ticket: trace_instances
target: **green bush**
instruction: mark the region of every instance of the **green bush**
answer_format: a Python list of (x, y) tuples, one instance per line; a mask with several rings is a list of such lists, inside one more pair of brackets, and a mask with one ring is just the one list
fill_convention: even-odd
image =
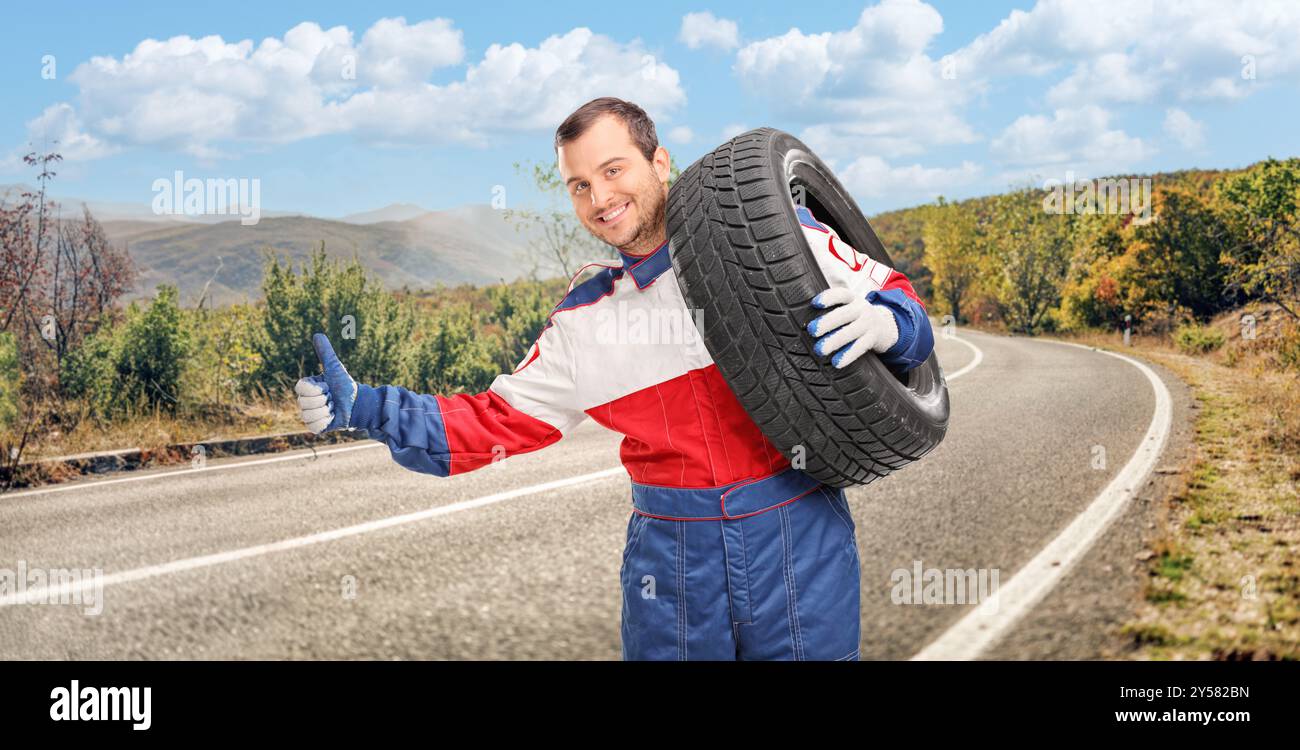
[[(481, 336), (481, 328), (469, 305), (458, 304), (446, 307), (428, 323), (426, 335), (414, 345), (409, 379), (405, 385), (414, 390), (425, 393), (479, 392), (485, 390), (502, 370), (496, 360), (500, 350), (500, 341), (496, 336)], [(513, 370), (516, 363), (512, 363), (506, 371)]]
[(192, 345), (192, 352), (182, 377), (182, 403), (199, 405), (217, 405), (237, 402), (243, 395), (255, 395), (258, 389), (257, 375), (262, 363), (256, 345), (263, 326), (261, 309), (252, 305), (238, 304), (223, 308), (186, 311), (186, 326)]
[(1196, 324), (1186, 324), (1177, 328), (1174, 333), (1174, 341), (1179, 350), (1189, 354), (1204, 354), (1219, 349), (1225, 342), (1225, 337), (1223, 333), (1213, 328)]
[(255, 345), (260, 361), (255, 380), (266, 389), (287, 388), (300, 377), (320, 372), (310, 338), (316, 332), (325, 332), (352, 376), (361, 382), (380, 383), (396, 381), (403, 371), (403, 357), (414, 330), (414, 319), (408, 306), (401, 303), (376, 280), (368, 276), (357, 258), (345, 265), (327, 257), (322, 246), (296, 273), (290, 264), (282, 265), (277, 257), (268, 257), (262, 288), (265, 300), (262, 331)]
[(92, 412), (101, 417), (107, 417), (135, 407), (154, 407), (174, 411), (181, 391), (181, 377), (191, 350), (189, 335), (183, 323), (183, 313), (179, 307), (177, 288), (161, 284), (154, 299), (146, 310), (134, 302), (127, 308), (124, 321), (115, 325), (106, 321), (64, 360), (60, 381), (66, 395), (84, 399)]
[(0, 333), (0, 430), (4, 430), (13, 425), (17, 417), (21, 382), (16, 340), (12, 333)]

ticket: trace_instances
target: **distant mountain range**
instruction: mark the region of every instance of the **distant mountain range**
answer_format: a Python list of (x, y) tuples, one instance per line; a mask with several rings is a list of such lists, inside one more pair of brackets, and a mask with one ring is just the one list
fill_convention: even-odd
[[(154, 215), (148, 205), (86, 201), (57, 196), (63, 218), (78, 217), (86, 204), (113, 242), (126, 244), (140, 274), (134, 297), (151, 296), (158, 284), (175, 284), (185, 304), (196, 304), (206, 285), (212, 302), (218, 305), (259, 299), (265, 250), (298, 264), (323, 243), (328, 255), (349, 260), (354, 256), (389, 288), (427, 288), (439, 284), (485, 284), (516, 280), (527, 272), (526, 256), (531, 235), (517, 230), (501, 211), (484, 204), (433, 212), (411, 204), (399, 204), (333, 219), (264, 211), (258, 224), (245, 226), (232, 216), (187, 217)], [(25, 186), (0, 184), (0, 199), (8, 193), (11, 201)]]

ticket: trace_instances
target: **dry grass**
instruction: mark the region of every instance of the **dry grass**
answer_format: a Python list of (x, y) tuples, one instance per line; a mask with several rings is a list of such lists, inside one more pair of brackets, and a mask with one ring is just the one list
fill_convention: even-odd
[(1195, 444), (1182, 489), (1166, 500), (1145, 564), (1147, 579), (1144, 603), (1122, 630), (1135, 644), (1134, 658), (1160, 660), (1209, 659), (1300, 659), (1300, 441), (1300, 374), (1287, 364), (1297, 332), (1276, 310), (1256, 309), (1255, 338), (1243, 337), (1239, 314), (1226, 315), (1211, 324), (1225, 334), (1226, 344), (1203, 357), (1180, 353), (1170, 342), (1133, 338), (1133, 347), (1123, 348), (1121, 335), (1088, 334), (1074, 340), (1133, 354), (1166, 366), (1191, 386), (1196, 403)]
[(71, 427), (53, 426), (35, 435), (23, 454), (24, 462), (78, 454), (127, 448), (140, 448), (151, 451), (159, 451), (169, 444), (210, 441), (220, 439), (257, 436), (302, 431), (303, 427), (292, 401), (287, 398), (282, 401), (262, 401), (219, 409), (208, 409), (203, 414), (175, 415), (162, 411), (135, 414), (107, 422), (98, 422), (83, 415), (65, 413), (63, 422)]

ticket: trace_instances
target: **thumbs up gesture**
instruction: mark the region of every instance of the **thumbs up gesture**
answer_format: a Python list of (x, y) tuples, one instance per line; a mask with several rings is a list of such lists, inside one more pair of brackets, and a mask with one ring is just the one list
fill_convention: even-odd
[(356, 399), (358, 387), (337, 356), (328, 338), (322, 332), (313, 335), (313, 345), (323, 370), (323, 375), (307, 377), (299, 380), (295, 387), (302, 420), (310, 431), (316, 434), (351, 427), (352, 408)]

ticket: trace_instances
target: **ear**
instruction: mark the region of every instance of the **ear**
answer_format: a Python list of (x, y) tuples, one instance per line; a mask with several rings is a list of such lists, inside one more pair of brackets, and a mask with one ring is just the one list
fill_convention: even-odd
[(657, 147), (652, 164), (658, 178), (660, 182), (667, 182), (671, 173), (671, 158), (666, 148), (661, 145)]

